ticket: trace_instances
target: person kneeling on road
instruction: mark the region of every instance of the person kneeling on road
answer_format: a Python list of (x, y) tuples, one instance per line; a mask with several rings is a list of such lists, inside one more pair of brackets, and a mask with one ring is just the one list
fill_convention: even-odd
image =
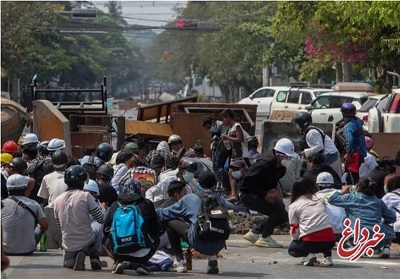
[(101, 243), (95, 238), (101, 235), (101, 234), (92, 230), (90, 215), (99, 223), (104, 223), (104, 216), (98, 204), (90, 193), (83, 191), (84, 185), (88, 179), (88, 175), (85, 169), (80, 166), (74, 165), (67, 169), (64, 176), (64, 181), (67, 185), (68, 189), (54, 200), (54, 213), (56, 221), (62, 233), (62, 246), (64, 250), (64, 267), (76, 270), (85, 270), (85, 260), (86, 256), (90, 256), (91, 268), (95, 270), (101, 269), (101, 264), (99, 258), (99, 247), (96, 247), (96, 243)]
[[(168, 221), (168, 235), (172, 248), (176, 254), (176, 259), (179, 265), (174, 269), (179, 272), (187, 272), (187, 268), (184, 267), (184, 258), (181, 246), (181, 239), (189, 244), (189, 246), (204, 255), (208, 255), (208, 259), (207, 274), (218, 274), (219, 272), (217, 257), (216, 255), (225, 247), (225, 240), (208, 240), (200, 239), (197, 232), (196, 225), (198, 221), (199, 212), (203, 202), (201, 197), (197, 194), (192, 193), (184, 196), (176, 203), (168, 207), (156, 209), (157, 215), (159, 221)], [(212, 189), (206, 189), (207, 185), (202, 185), (202, 186), (207, 196)], [(188, 222), (182, 221), (181, 218), (190, 221)]]

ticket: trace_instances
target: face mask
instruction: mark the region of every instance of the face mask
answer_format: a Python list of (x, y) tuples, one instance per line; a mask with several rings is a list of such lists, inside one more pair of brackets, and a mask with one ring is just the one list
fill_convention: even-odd
[(187, 183), (194, 178), (194, 173), (189, 172), (185, 172), (185, 174), (183, 174), (183, 178), (185, 181)]
[(290, 166), (291, 162), (291, 160), (285, 159), (284, 158), (281, 162), (282, 166), (285, 166), (283, 167), (288, 168)]
[(242, 175), (241, 171), (237, 170), (239, 171), (234, 171), (233, 170), (232, 175), (235, 179), (239, 179), (243, 176)]
[(303, 129), (297, 124), (296, 125), (296, 129), (301, 132), (302, 132)]
[(214, 133), (218, 132), (218, 128), (215, 124), (215, 126), (211, 126), (210, 131), (210, 132)]
[(388, 191), (388, 189), (386, 185), (384, 185), (384, 193), (387, 193)]

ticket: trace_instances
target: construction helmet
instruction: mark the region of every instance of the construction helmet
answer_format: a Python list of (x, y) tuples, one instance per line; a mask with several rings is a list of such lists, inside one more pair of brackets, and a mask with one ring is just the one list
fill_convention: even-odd
[(296, 123), (299, 127), (303, 129), (308, 126), (312, 123), (312, 117), (310, 113), (306, 112), (301, 112), (293, 117), (292, 121)]
[(27, 187), (28, 181), (27, 177), (24, 176), (20, 174), (14, 174), (10, 176), (9, 176), (6, 183), (7, 189), (8, 191), (19, 190), (25, 190)]
[(112, 166), (108, 164), (103, 164), (98, 168), (97, 173), (98, 174), (100, 175), (102, 179), (109, 180), (111, 180), (114, 175), (114, 170)]
[(13, 158), (9, 166), (13, 168), (18, 174), (25, 175), (25, 173), (28, 167), (27, 163), (24, 159), (20, 157), (15, 157), (17, 158)]
[(72, 186), (76, 188), (80, 186), (83, 188), (84, 182), (88, 179), (88, 175), (86, 171), (83, 167), (78, 165), (76, 165), (69, 167), (65, 172), (64, 177), (64, 181), (68, 186)]
[(113, 148), (110, 144), (106, 143), (101, 143), (96, 147), (96, 151), (95, 152), (96, 156), (103, 160), (103, 161), (108, 162), (111, 158), (113, 154)]
[(12, 161), (13, 157), (11, 154), (7, 153), (1, 153), (1, 158), (0, 156), (2, 165), (3, 163), (8, 164)]
[(373, 139), (367, 136), (365, 136), (365, 140), (366, 146), (368, 150), (372, 148), (374, 144), (374, 143)]
[(60, 150), (66, 147), (65, 142), (64, 140), (56, 138), (54, 138), (49, 141), (47, 148), (48, 151), (53, 152), (59, 150)]
[(320, 187), (333, 187), (334, 183), (334, 179), (332, 175), (328, 172), (322, 172), (317, 176), (316, 181), (316, 185)]
[(139, 152), (139, 148), (137, 144), (133, 142), (128, 142), (123, 149), (123, 150), (127, 150), (133, 152), (131, 153), (138, 154)]
[(286, 138), (281, 138), (283, 139), (278, 140), (274, 147), (274, 150), (284, 154), (288, 156), (289, 157), (295, 157), (296, 155), (296, 153), (294, 151), (294, 145), (292, 141)]
[(181, 169), (185, 169), (190, 172), (195, 172), (197, 169), (197, 160), (195, 158), (187, 157), (183, 157), (179, 162), (178, 166), (180, 170)]
[(356, 108), (354, 104), (350, 103), (344, 103), (341, 107), (340, 111), (344, 117), (354, 117), (356, 114)]
[(25, 135), (22, 142), (22, 145), (25, 145), (35, 143), (37, 144), (39, 141), (37, 135), (32, 133), (29, 133)]
[(3, 146), (1, 151), (3, 152), (12, 153), (18, 153), (18, 146), (14, 141), (8, 140), (10, 141), (5, 142)]
[(182, 140), (180, 136), (176, 134), (171, 135), (168, 139), (168, 144), (178, 143), (178, 142), (182, 143)]

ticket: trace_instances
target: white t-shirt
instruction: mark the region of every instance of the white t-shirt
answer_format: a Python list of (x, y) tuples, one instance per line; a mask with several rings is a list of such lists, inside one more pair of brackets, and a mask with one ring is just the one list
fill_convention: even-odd
[[(396, 220), (394, 224), (393, 222), (393, 228), (396, 233), (400, 233), (400, 212), (399, 214), (400, 208), (400, 196), (397, 195), (392, 192), (398, 192), (396, 193), (400, 194), (400, 189), (395, 189), (394, 191), (386, 194), (385, 195), (382, 199), (382, 200), (386, 205), (389, 209), (394, 209), (392, 210), (396, 211)], [(395, 207), (398, 211), (394, 210)]]
[(359, 169), (359, 177), (361, 178), (368, 177), (370, 172), (378, 166), (378, 165), (375, 159), (371, 154), (367, 152), (367, 156), (364, 159), (364, 163), (362, 163)]
[(346, 216), (346, 214), (344, 208), (335, 206), (328, 203), (328, 200), (333, 193), (335, 192), (339, 192), (340, 190), (329, 188), (328, 189), (324, 189), (319, 191), (315, 194), (317, 198), (321, 200), (325, 203), (326, 207), (326, 211), (333, 230), (335, 234), (341, 234), (343, 230), (343, 221)]
[(62, 246), (67, 251), (77, 251), (93, 243), (96, 238), (91, 226), (90, 211), (94, 210), (99, 207), (90, 193), (80, 190), (69, 190), (57, 197), (54, 202), (54, 210), (55, 218), (59, 220), (61, 226), (62, 238)]
[[(35, 220), (32, 214), (14, 201), (8, 198), (2, 200), (3, 206), (1, 211), (2, 229), (2, 235), (4, 247), (3, 248), (6, 253), (17, 254), (28, 253), (34, 251), (36, 247), (35, 234)], [(28, 206), (36, 215), (37, 219), (41, 219), (46, 217), (40, 205), (36, 201), (23, 196), (15, 196), (16, 199), (20, 200)]]
[(64, 171), (55, 171), (45, 176), (44, 176), (39, 190), (38, 192), (38, 196), (40, 197), (48, 200), (48, 204), (47, 207), (52, 208), (53, 208), (53, 203), (55, 199), (56, 198), (67, 190), (68, 186), (65, 184), (64, 179)]

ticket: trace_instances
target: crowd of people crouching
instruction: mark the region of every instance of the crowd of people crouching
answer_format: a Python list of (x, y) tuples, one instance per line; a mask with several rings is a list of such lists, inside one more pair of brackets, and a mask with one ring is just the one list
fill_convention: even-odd
[[(172, 135), (167, 142), (160, 142), (155, 150), (149, 152), (145, 143), (126, 142), (117, 153), (107, 142), (87, 151), (83, 158), (77, 160), (63, 152), (66, 143), (60, 138), (40, 143), (35, 134), (27, 134), (21, 144), (22, 148), (13, 142), (6, 142), (2, 148), (2, 268), (7, 268), (9, 255), (31, 255), (40, 245), (40, 250), (45, 251), (46, 233), (48, 229), (48, 218), (54, 218), (61, 234), (64, 253), (63, 266), (75, 270), (85, 270), (85, 258), (90, 257), (90, 267), (95, 270), (103, 268), (99, 256), (111, 256), (114, 261), (111, 271), (116, 274), (122, 274), (125, 269), (135, 269), (138, 274), (150, 274), (152, 270), (186, 272), (191, 269), (189, 256), (183, 250), (184, 246), (208, 258), (207, 273), (214, 274), (219, 273), (218, 254), (226, 245), (225, 240), (198, 239), (196, 225), (202, 200), (198, 193), (217, 196), (220, 203), (229, 210), (263, 214), (267, 217), (255, 228), (251, 228), (243, 237), (258, 247), (279, 248), (284, 247), (271, 237), (275, 228), (284, 224), (290, 226), (291, 243), (288, 248), (289, 255), (302, 258), (302, 264), (307, 266), (318, 264), (329, 266), (333, 265), (332, 250), (336, 243), (346, 249), (355, 249), (361, 242), (352, 232), (359, 226), (368, 230), (370, 239), (379, 232), (385, 235), (370, 246), (372, 253), (366, 248), (362, 256), (376, 254), (383, 258), (389, 258), (391, 243), (400, 243), (400, 176), (395, 174), (395, 160), (387, 157), (381, 158), (367, 176), (361, 175), (357, 182), (351, 183), (342, 182), (338, 173), (324, 161), (324, 156), (317, 154), (308, 157), (307, 170), (300, 176), (298, 155), (291, 140), (283, 138), (276, 142), (273, 149), (252, 158), (229, 158), (230, 162), (223, 168), (228, 179), (220, 188), (221, 169), (213, 167), (213, 161), (198, 147), (187, 150), (182, 147), (182, 139), (177, 135)], [(115, 231), (113, 219), (119, 208), (127, 208), (134, 204), (143, 218), (144, 244), (138, 249), (130, 250), (117, 247), (114, 237)], [(287, 191), (291, 200), (287, 211), (282, 198)], [(285, 190), (280, 181), (285, 178), (290, 180), (291, 188)], [(45, 216), (43, 208), (53, 208), (54, 216)], [(232, 137), (224, 136), (222, 140), (236, 141)], [(223, 125), (235, 126), (223, 118)], [(324, 254), (321, 262), (316, 258), (318, 253)], [(234, 126), (241, 139), (240, 127)], [(379, 231), (373, 228), (379, 224)]]

